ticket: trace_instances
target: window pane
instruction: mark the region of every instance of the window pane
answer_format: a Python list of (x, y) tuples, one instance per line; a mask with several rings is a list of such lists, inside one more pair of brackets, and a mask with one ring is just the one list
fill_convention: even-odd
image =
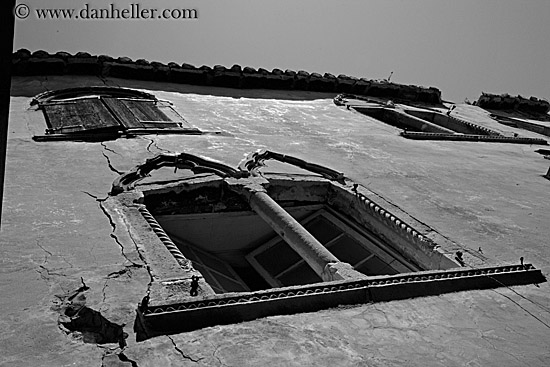
[(249, 290), (239, 283), (235, 281), (233, 281), (222, 276), (217, 274), (212, 274), (223, 288), (227, 292), (240, 292), (249, 291)]
[(319, 216), (303, 226), (322, 244), (325, 244), (334, 238), (342, 232), (339, 228), (335, 226), (331, 223), (325, 218)]
[(349, 263), (353, 265), (364, 259), (370, 255), (371, 253), (362, 246), (356, 241), (347, 235), (345, 235), (335, 241), (329, 248), (329, 251), (337, 257), (341, 261)]
[(274, 276), (301, 260), (301, 257), (285, 242), (281, 240), (275, 245), (263, 252), (254, 256), (255, 258), (267, 272)]
[(200, 260), (204, 265), (225, 275), (229, 277), (233, 277), (233, 275), (228, 268), (228, 265), (224, 262), (215, 258), (215, 257), (209, 255), (201, 251), (200, 252), (196, 250), (195, 251)]
[(375, 256), (360, 266), (357, 270), (364, 274), (369, 275), (388, 275), (397, 274), (398, 272), (389, 265)]
[(281, 283), (285, 286), (302, 285), (320, 282), (323, 280), (305, 263), (304, 263), (293, 269), (278, 278)]

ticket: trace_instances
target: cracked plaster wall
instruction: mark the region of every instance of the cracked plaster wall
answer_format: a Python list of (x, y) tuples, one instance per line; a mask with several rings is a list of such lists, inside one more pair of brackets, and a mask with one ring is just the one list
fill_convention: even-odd
[[(546, 342), (550, 334), (550, 289), (547, 283), (508, 289), (467, 292), (287, 316), (278, 316), (240, 324), (215, 327), (177, 335), (161, 336), (137, 344), (133, 328), (136, 307), (146, 293), (152, 277), (121, 217), (107, 214), (102, 204), (116, 175), (158, 153), (180, 151), (201, 154), (235, 166), (245, 153), (261, 148), (287, 153), (338, 169), (451, 239), (475, 251), (482, 246), (485, 255), (502, 262), (517, 262), (521, 255), (548, 274), (550, 262), (546, 245), (549, 236), (550, 208), (543, 198), (549, 182), (541, 177), (548, 165), (531, 147), (494, 144), (408, 141), (397, 136), (395, 129), (333, 105), (330, 96), (308, 92), (256, 91), (252, 93), (222, 89), (84, 77), (77, 79), (79, 85), (116, 85), (141, 88), (170, 101), (191, 124), (205, 130), (222, 129), (233, 136), (151, 136), (98, 143), (55, 142), (35, 144), (30, 137), (46, 129), (42, 113), (29, 110), (30, 98), (41, 91), (74, 86), (75, 77), (15, 77), (10, 120), (4, 210), (0, 241), (2, 308), (0, 343), (2, 365), (84, 366), (233, 365), (357, 365), (380, 366), (402, 365), (481, 366), (546, 365), (550, 357)], [(124, 349), (117, 343), (87, 343), (81, 331), (67, 333), (60, 327), (63, 305), (76, 292), (85, 296), (86, 306), (127, 333)], [(455, 109), (462, 119), (475, 114), (476, 121), (491, 124), (490, 118), (470, 105)], [(171, 172), (162, 172), (156, 179), (171, 177)]]

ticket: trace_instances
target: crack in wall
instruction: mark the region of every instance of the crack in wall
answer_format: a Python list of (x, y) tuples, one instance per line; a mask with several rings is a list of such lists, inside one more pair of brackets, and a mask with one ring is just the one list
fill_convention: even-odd
[(50, 278), (54, 276), (67, 277), (67, 275), (60, 273), (56, 273), (42, 265), (38, 265), (41, 270), (34, 269), (46, 283), (50, 284), (51, 282)]
[(124, 250), (124, 246), (120, 241), (118, 237), (115, 233), (116, 229), (117, 229), (116, 224), (112, 217), (105, 208), (102, 201), (96, 200), (98, 201), (98, 205), (99, 207), (107, 218), (108, 218), (110, 225), (112, 229), (111, 233), (109, 234), (111, 238), (115, 241), (120, 248), (121, 252), (121, 254), (128, 262), (132, 264), (133, 267), (143, 267), (143, 265), (142, 264), (138, 264), (129, 259)]
[[(48, 258), (53, 256), (53, 255), (50, 251), (46, 250), (40, 243), (38, 239), (36, 241), (36, 245), (40, 248), (46, 253), (44, 256), (43, 264), (39, 265), (39, 267), (47, 271), (50, 276), (49, 271), (45, 266), (48, 262)], [(44, 280), (46, 280), (42, 275), (40, 272), (39, 273)]]
[[(106, 289), (108, 286), (108, 280), (106, 280), (103, 287), (102, 288), (102, 304), (105, 304), (106, 302)], [(100, 310), (101, 312), (101, 308), (100, 306)]]
[(518, 362), (518, 366), (519, 365), (525, 366), (525, 365), (529, 366), (525, 361), (521, 361), (517, 356), (502, 349), (498, 349), (490, 340), (489, 342), (489, 338), (482, 333), (481, 338), (483, 340), (489, 344), (493, 350), (494, 350), (498, 352), (503, 353), (511, 357)]
[(136, 361), (130, 359), (121, 351), (118, 355), (119, 360), (124, 362), (128, 362), (130, 363), (132, 367), (138, 367), (138, 365)]
[[(410, 331), (418, 333), (420, 335), (422, 335), (423, 326), (413, 327), (399, 327), (393, 324), (387, 315), (387, 311), (380, 309), (373, 305), (372, 308), (377, 311), (384, 316), (385, 324), (387, 325), (369, 325), (372, 330), (378, 329), (385, 330)], [(526, 361), (521, 361), (517, 356), (510, 353), (504, 350), (499, 349), (491, 342), (489, 337), (485, 335), (484, 331), (480, 330), (477, 321), (473, 319), (474, 325), (475, 323), (475, 328), (471, 328), (478, 332), (479, 338), (488, 343), (495, 351), (503, 353), (508, 355), (514, 358), (515, 360), (525, 366)], [(430, 326), (436, 326), (438, 325), (444, 329), (448, 326), (436, 323), (431, 323)], [(370, 312), (365, 311), (360, 314), (366, 318), (370, 315)]]
[(154, 280), (152, 272), (150, 267), (143, 255), (140, 251), (137, 243), (134, 237), (131, 232), (129, 225), (126, 218), (122, 217), (129, 236), (133, 243), (137, 253), (140, 259), (143, 263), (146, 270), (149, 276), (149, 281), (147, 287), (146, 294), (141, 302), (141, 306), (144, 306), (148, 302), (152, 285)]
[[(39, 267), (45, 271), (48, 275), (49, 276), (66, 276), (65, 274), (59, 273), (54, 273), (55, 270), (61, 270), (59, 269), (51, 269), (51, 270), (42, 265), (39, 265)], [(39, 270), (38, 272), (40, 273)]]
[(216, 347), (216, 348), (212, 354), (213, 357), (219, 362), (221, 366), (227, 366), (221, 359), (221, 358), (217, 356), (217, 353), (221, 347), (222, 346), (220, 346)]
[(141, 265), (131, 264), (133, 265), (128, 265), (123, 268), (123, 269), (113, 272), (110, 273), (106, 276), (110, 279), (117, 278), (123, 275), (127, 275), (130, 279), (132, 273), (131, 269), (135, 267), (136, 268), (142, 268), (145, 266)]
[[(101, 361), (101, 367), (117, 366), (126, 365), (127, 362), (133, 367), (139, 367), (136, 361), (130, 359), (125, 355), (123, 350), (118, 351), (98, 346), (102, 349), (108, 349), (103, 353)], [(123, 361), (125, 363), (119, 363)], [(115, 348), (118, 349), (120, 348)]]
[[(154, 280), (151, 268), (144, 257), (139, 248), (139, 246), (132, 234), (129, 224), (124, 216), (122, 219), (124, 222), (129, 237), (132, 241), (139, 257), (148, 273), (149, 280), (145, 294), (137, 308), (146, 307), (149, 301), (151, 290), (152, 285)], [(134, 329), (136, 336), (137, 342), (145, 340), (149, 338), (146, 328), (141, 324), (139, 317), (137, 317), (134, 325)]]
[(149, 153), (154, 154), (150, 149), (150, 148), (154, 142), (154, 140), (152, 139), (148, 139), (144, 138), (142, 139), (149, 140), (149, 144), (147, 145), (146, 149)]
[(101, 367), (108, 367), (105, 364), (105, 359), (107, 356), (107, 355), (105, 352), (102, 356), (101, 361)]
[(119, 325), (108, 320), (101, 313), (86, 306), (86, 299), (85, 292), (91, 289), (84, 282), (83, 278), (81, 277), (82, 286), (77, 289), (62, 296), (57, 296), (60, 302), (57, 308), (60, 314), (58, 320), (58, 326), (61, 331), (78, 339), (85, 343), (94, 344), (102, 344), (117, 343), (121, 349), (127, 345), (125, 340), (128, 336), (123, 330), (123, 325)]
[(36, 245), (46, 253), (44, 259), (44, 261), (42, 265), (45, 267), (45, 266), (48, 262), (48, 258), (53, 257), (58, 257), (64, 262), (69, 265), (70, 268), (74, 268), (74, 265), (67, 260), (64, 256), (58, 254), (54, 254), (41, 245), (39, 239), (36, 239)]
[(194, 359), (191, 357), (187, 355), (180, 349), (179, 348), (173, 338), (169, 336), (167, 336), (168, 338), (172, 343), (174, 347), (174, 348), (183, 358), (191, 361), (197, 363), (202, 360), (205, 358)]
[(117, 155), (122, 156), (119, 153), (112, 149), (107, 147), (105, 143), (103, 142), (101, 142), (101, 144), (104, 148), (104, 149), (113, 153)]
[[(536, 320), (543, 325), (550, 329), (550, 325), (542, 320), (524, 307), (510, 297), (498, 291), (493, 289), (492, 291), (506, 298), (523, 310), (525, 312)], [(520, 295), (516, 292), (515, 293), (531, 302), (530, 300)], [(506, 287), (509, 289), (513, 291), (510, 287)], [(544, 308), (541, 308), (546, 311), (548, 311)]]
[(36, 240), (36, 245), (42, 249), (46, 253), (44, 261), (44, 266), (47, 263), (48, 255), (51, 257), (53, 257), (53, 254), (41, 245), (39, 240), (37, 238)]
[(153, 281), (153, 278), (149, 264), (146, 261), (139, 249), (139, 247), (130, 230), (128, 226), (128, 224), (124, 219), (127, 230), (127, 232), (134, 245), (136, 249), (136, 251), (140, 259), (143, 263), (145, 265), (138, 265), (138, 267), (144, 267), (147, 269), (150, 279), (150, 283), (148, 289)]
[(103, 202), (107, 200), (109, 197), (108, 193), (107, 196), (104, 198), (100, 198), (95, 195), (94, 195), (87, 191), (81, 190), (79, 190), (83, 193), (89, 196), (99, 202)]
[(146, 148), (147, 151), (152, 154), (157, 154), (153, 152), (151, 150), (151, 146), (154, 146), (158, 151), (168, 153), (173, 153), (172, 151), (159, 147), (157, 143), (154, 139), (142, 137), (142, 139), (147, 140), (150, 142)]
[[(103, 213), (108, 220), (111, 227), (111, 232), (109, 235), (117, 244), (120, 248), (121, 254), (130, 264), (128, 265), (124, 265), (124, 268), (107, 274), (107, 278), (103, 286), (102, 291), (103, 303), (105, 303), (107, 298), (106, 291), (109, 286), (108, 284), (109, 280), (125, 275), (131, 277), (133, 268), (146, 268), (149, 279), (147, 286), (146, 296), (143, 298), (142, 303), (148, 299), (153, 279), (151, 270), (145, 259), (139, 250), (139, 247), (129, 227), (129, 225), (124, 217), (122, 217), (123, 224), (126, 228), (129, 237), (133, 244), (138, 256), (142, 263), (137, 263), (131, 260), (125, 252), (125, 248), (118, 236), (115, 233), (118, 229), (117, 223), (105, 206), (104, 203), (109, 196), (102, 199), (86, 191), (80, 191), (82, 192), (95, 200)], [(128, 362), (132, 362), (129, 358)]]
[(105, 152), (106, 151), (111, 151), (115, 153), (115, 154), (119, 154), (108, 148), (107, 147), (103, 142), (100, 143), (104, 149), (102, 151), (102, 155), (106, 158), (108, 165), (108, 166), (111, 171), (120, 175), (124, 173), (118, 170), (113, 166), (109, 157)]
[[(49, 258), (54, 256), (54, 254), (41, 245), (38, 239), (36, 241), (36, 245), (45, 252), (45, 256), (42, 264), (38, 265), (41, 270), (35, 270), (40, 276), (43, 280), (49, 283), (51, 277), (56, 276), (67, 277), (67, 275), (62, 273), (56, 272), (57, 271), (63, 270), (63, 268), (51, 269), (46, 267)], [(70, 268), (75, 267), (63, 257), (59, 256), (62, 260), (70, 266)], [(46, 273), (46, 275), (43, 274)]]

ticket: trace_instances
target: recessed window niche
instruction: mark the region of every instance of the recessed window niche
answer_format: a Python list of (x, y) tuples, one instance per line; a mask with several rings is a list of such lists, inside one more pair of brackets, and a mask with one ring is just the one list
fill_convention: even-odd
[[(479, 254), (462, 255), (465, 250), (366, 188), (329, 169), (286, 156), (271, 155), (307, 168), (314, 174), (266, 173), (258, 174), (253, 160), (240, 165), (238, 170), (184, 153), (179, 157), (159, 156), (121, 176), (113, 185), (113, 194), (105, 205), (123, 216), (132, 238), (150, 269), (152, 282), (139, 308), (137, 326), (141, 338), (221, 324), (240, 322), (270, 315), (315, 311), (340, 305), (400, 299), (470, 289), (486, 288), (543, 281), (542, 273), (528, 264), (495, 267)], [(200, 173), (173, 181), (135, 185), (153, 169), (168, 164), (191, 169)]]

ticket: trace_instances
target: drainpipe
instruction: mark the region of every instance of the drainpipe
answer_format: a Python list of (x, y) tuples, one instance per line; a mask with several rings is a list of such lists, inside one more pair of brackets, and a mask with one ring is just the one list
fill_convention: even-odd
[(341, 262), (331, 253), (297, 221), (268, 195), (261, 183), (266, 181), (262, 179), (254, 178), (247, 179), (225, 179), (231, 189), (245, 196), (252, 209), (273, 228), (275, 232), (279, 234), (291, 248), (295, 250), (323, 281), (341, 280), (348, 279), (365, 279), (365, 275), (354, 270), (350, 264)]

